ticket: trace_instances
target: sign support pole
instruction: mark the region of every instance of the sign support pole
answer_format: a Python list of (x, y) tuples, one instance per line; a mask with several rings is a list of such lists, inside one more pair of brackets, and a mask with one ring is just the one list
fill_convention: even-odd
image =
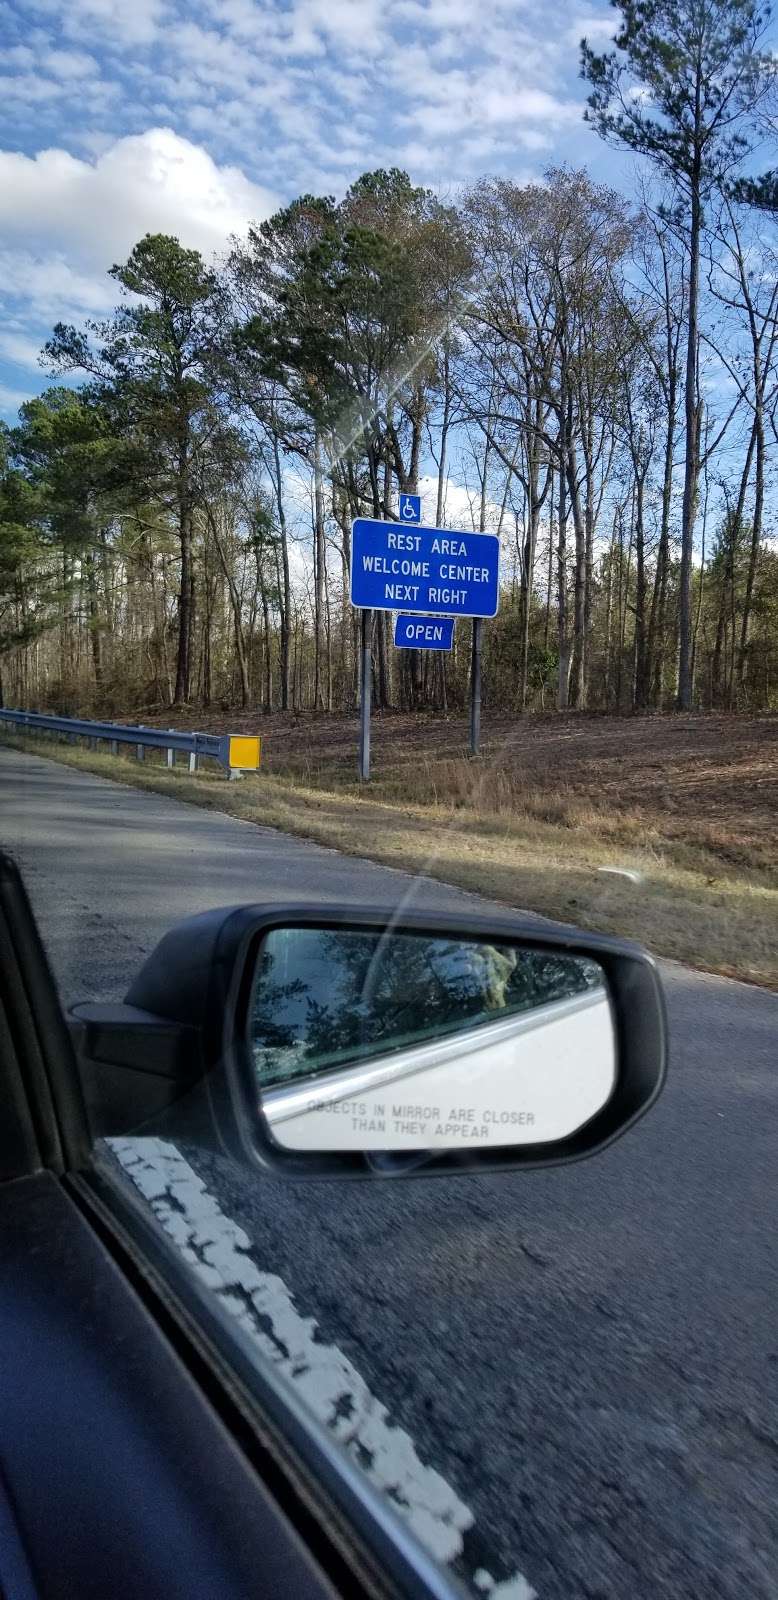
[(362, 608), (361, 615), (360, 729), (359, 750), (359, 776), (361, 781), (366, 782), (370, 779), (370, 728), (372, 681), (371, 639), (373, 614), (372, 610)]
[(474, 618), (472, 624), (471, 670), (470, 677), (471, 699), (470, 728), (470, 751), (473, 756), (478, 756), (480, 745), (481, 705), (481, 665), (482, 619)]

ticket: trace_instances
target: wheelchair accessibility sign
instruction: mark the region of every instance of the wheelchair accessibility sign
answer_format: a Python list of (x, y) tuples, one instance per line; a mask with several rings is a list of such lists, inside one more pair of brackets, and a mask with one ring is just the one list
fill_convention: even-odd
[(410, 524), (421, 522), (421, 495), (402, 493), (400, 497), (399, 506), (399, 521)]

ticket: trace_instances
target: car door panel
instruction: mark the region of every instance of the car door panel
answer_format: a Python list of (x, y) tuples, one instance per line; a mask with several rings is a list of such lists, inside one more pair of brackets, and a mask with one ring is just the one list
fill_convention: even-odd
[[(331, 1600), (334, 1593), (113, 1260), (54, 1175), (42, 1173), (0, 1186), (0, 1467), (24, 1552), (40, 1595), (47, 1600), (125, 1600), (166, 1595), (167, 1600), (224, 1600), (293, 1595), (301, 1600)], [(18, 1560), (16, 1579), (0, 1571), (9, 1600), (25, 1600)]]

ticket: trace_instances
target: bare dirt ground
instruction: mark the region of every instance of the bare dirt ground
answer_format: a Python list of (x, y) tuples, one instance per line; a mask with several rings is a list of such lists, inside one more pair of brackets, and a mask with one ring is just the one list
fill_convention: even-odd
[(306, 715), (285, 717), (220, 709), (137, 715), (134, 723), (236, 733), (258, 731), (263, 739), (262, 772), (248, 781), (232, 785), (215, 769), (191, 777), (181, 764), (170, 772), (150, 750), (145, 761), (48, 743), (45, 752), (80, 767), (327, 844), (347, 854), (367, 857), (581, 926), (632, 937), (659, 953), (701, 968), (778, 989), (778, 717), (672, 716), (622, 719), (579, 715), (485, 720), (482, 756), (468, 759), (466, 719), (385, 714), (373, 723), (373, 778), (367, 786), (357, 783), (357, 718)]
[[(467, 755), (468, 726), (464, 718), (392, 714), (374, 715), (372, 727), (373, 779), (370, 792), (380, 797), (431, 803), (471, 804), (478, 798), (492, 800), (500, 811), (529, 809), (536, 818), (586, 827), (588, 812), (595, 832), (608, 817), (634, 837), (639, 831), (702, 846), (732, 865), (778, 869), (778, 716), (662, 716), (621, 718), (556, 714), (522, 719), (484, 719), (482, 759), (453, 772)], [(264, 771), (315, 787), (356, 788), (358, 719), (308, 714), (289, 717), (221, 710), (143, 717), (149, 724), (235, 732), (250, 731), (262, 734)]]

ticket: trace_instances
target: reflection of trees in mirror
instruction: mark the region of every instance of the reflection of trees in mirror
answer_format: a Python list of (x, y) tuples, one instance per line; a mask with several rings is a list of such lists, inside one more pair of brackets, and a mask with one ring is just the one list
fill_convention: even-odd
[(271, 1072), (274, 1080), (287, 1078), (294, 1075), (295, 1069), (302, 1066), (304, 1058), (304, 1040), (298, 1038), (298, 1029), (292, 1019), (290, 1004), (294, 999), (308, 1001), (306, 984), (301, 976), (286, 983), (280, 983), (274, 980), (275, 960), (273, 953), (266, 947), (260, 954), (255, 977), (251, 1029), (251, 1037), (257, 1069), (264, 1080), (266, 1067)]
[(602, 969), (594, 962), (560, 953), (402, 933), (381, 935), (370, 932), (297, 928), (273, 931), (267, 935), (259, 962), (252, 1007), (251, 1040), (259, 1082), (267, 1086), (403, 1048), (573, 996), (603, 984)]

